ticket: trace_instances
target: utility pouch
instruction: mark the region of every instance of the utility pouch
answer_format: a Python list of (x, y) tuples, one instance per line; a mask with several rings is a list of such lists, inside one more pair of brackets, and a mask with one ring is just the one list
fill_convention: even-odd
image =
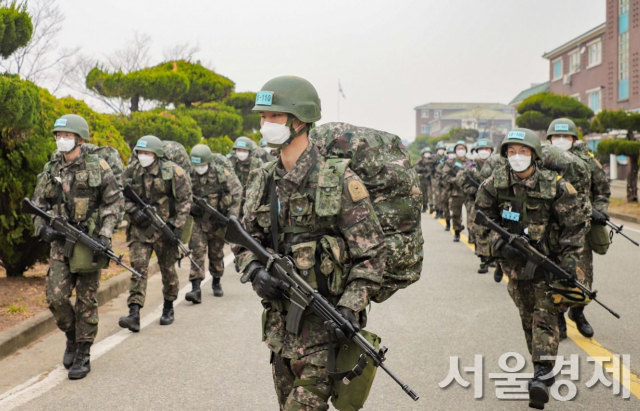
[(182, 232), (180, 240), (183, 244), (189, 244), (192, 235), (193, 229), (194, 219), (191, 215), (187, 216), (187, 217), (185, 225), (182, 228)]
[(594, 252), (600, 255), (604, 255), (606, 254), (611, 243), (610, 239), (610, 235), (606, 227), (601, 225), (593, 224), (591, 227), (586, 239)]
[(108, 259), (104, 257), (96, 257), (91, 249), (78, 241), (73, 248), (73, 254), (69, 260), (70, 273), (88, 273), (95, 272), (106, 267), (108, 264)]

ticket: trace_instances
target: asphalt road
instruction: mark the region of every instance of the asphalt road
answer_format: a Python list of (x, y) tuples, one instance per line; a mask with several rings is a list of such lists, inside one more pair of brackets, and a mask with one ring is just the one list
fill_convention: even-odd
[[(159, 275), (150, 279), (149, 302), (142, 312), (147, 325), (138, 335), (123, 331), (117, 325), (118, 316), (126, 314), (126, 293), (101, 309), (99, 341), (92, 351), (92, 372), (82, 381), (68, 381), (60, 363), (64, 346), (64, 336), (58, 332), (0, 362), (0, 410), (231, 410), (278, 410), (272, 383), (268, 349), (260, 341), (261, 304), (248, 284), (243, 286), (229, 263), (223, 281), (226, 296), (214, 299), (210, 291), (210, 280), (204, 287), (203, 305), (193, 305), (184, 301), (177, 306), (175, 324), (161, 327), (158, 322), (161, 300)], [(517, 311), (508, 295), (505, 282), (495, 283), (492, 275), (477, 275), (477, 259), (466, 244), (452, 242), (451, 234), (443, 230), (442, 223), (424, 214), (425, 264), (421, 280), (383, 304), (371, 306), (368, 329), (379, 334), (389, 350), (386, 364), (421, 396), (415, 403), (380, 369), (365, 410), (391, 411), (414, 410), (528, 410), (527, 400), (499, 400), (496, 391), (496, 373), (506, 373), (499, 365), (500, 356), (510, 352), (519, 353), (526, 359), (524, 374), (532, 371)], [(585, 311), (596, 331), (595, 340), (584, 339), (570, 326), (570, 339), (561, 343), (560, 356), (578, 355), (577, 396), (571, 401), (562, 403), (552, 398), (547, 410), (640, 410), (640, 365), (640, 314), (640, 286), (639, 249), (620, 237), (616, 237), (608, 255), (596, 257), (596, 287), (602, 300), (620, 313), (620, 321), (593, 303)], [(586, 357), (629, 353), (631, 375), (629, 399), (600, 383), (591, 388), (585, 386), (599, 367)], [(452, 355), (459, 358), (460, 376), (470, 384), (465, 389), (454, 381), (444, 390), (437, 385), (448, 376)], [(482, 356), (481, 371), (474, 373), (463, 370), (474, 366), (474, 356)], [(640, 241), (640, 226), (628, 225), (630, 236)], [(182, 286), (187, 285), (184, 267), (181, 271)], [(512, 359), (505, 364), (512, 368), (517, 361)], [(562, 387), (559, 392), (565, 396), (568, 388)], [(568, 374), (557, 378), (569, 380)]]

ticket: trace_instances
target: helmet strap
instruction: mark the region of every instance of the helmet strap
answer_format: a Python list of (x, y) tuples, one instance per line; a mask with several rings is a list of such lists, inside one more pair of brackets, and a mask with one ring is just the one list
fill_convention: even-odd
[(314, 125), (306, 122), (304, 127), (298, 131), (293, 126), (293, 121), (296, 117), (291, 114), (287, 114), (288, 118), (285, 124), (290, 130), (290, 136), (283, 144), (275, 145), (268, 143), (267, 142), (267, 146), (276, 149), (283, 149), (289, 145), (293, 140), (295, 138), (307, 132), (307, 134)]

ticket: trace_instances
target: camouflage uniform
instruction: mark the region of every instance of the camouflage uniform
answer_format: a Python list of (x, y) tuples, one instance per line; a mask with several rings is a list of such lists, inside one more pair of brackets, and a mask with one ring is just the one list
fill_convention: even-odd
[(240, 161), (234, 154), (230, 159), (231, 164), (234, 172), (241, 184), (243, 189), (242, 194), (242, 201), (240, 211), (240, 218), (244, 211), (244, 204), (246, 200), (247, 195), (247, 191), (246, 191), (249, 174), (251, 171), (258, 168), (263, 164), (261, 159), (250, 155), (246, 160)]
[[(303, 275), (314, 288), (318, 289), (318, 283), (321, 279), (320, 272), (324, 273), (329, 294), (328, 299), (334, 304), (352, 309), (365, 325), (365, 308), (378, 291), (383, 278), (385, 254), (383, 246), (384, 236), (366, 190), (359, 177), (346, 167), (344, 177), (340, 178), (330, 169), (316, 146), (310, 144), (299, 158), (294, 168), (287, 173), (280, 162), (273, 162), (251, 173), (243, 223), (248, 232), (265, 246), (272, 247), (269, 196), (271, 184), (276, 184), (279, 204), (278, 222), (281, 233), (277, 252), (291, 256)], [(285, 300), (262, 300), (265, 311), (263, 318), (263, 338), (272, 352), (272, 367), (275, 386), (281, 410), (327, 410), (331, 385), (326, 367), (327, 353), (330, 337), (322, 320), (310, 312), (305, 313), (300, 334), (296, 335), (285, 330), (285, 319), (289, 303)], [(246, 250), (234, 248), (237, 256), (238, 270), (242, 272), (255, 257)], [(306, 386), (305, 381), (316, 379), (316, 384)], [(342, 160), (341, 165), (346, 166), (346, 160)]]
[[(178, 165), (163, 158), (158, 158), (154, 164), (146, 168), (142, 167), (138, 161), (130, 163), (124, 171), (123, 180), (125, 185), (130, 184), (133, 190), (148, 204), (155, 207), (158, 214), (164, 221), (170, 223), (177, 228), (182, 228), (185, 224), (190, 211), (192, 200), (191, 185), (189, 175)], [(140, 226), (129, 224), (127, 231), (127, 239), (130, 243), (130, 259), (132, 266), (142, 277), (132, 276), (131, 281), (128, 305), (136, 304), (142, 307), (145, 303), (149, 262), (152, 252), (156, 253), (162, 277), (163, 287), (163, 293), (165, 301), (173, 301), (177, 298), (179, 282), (175, 266), (178, 255), (177, 247), (157, 231), (149, 234), (145, 233), (150, 227), (147, 221)], [(135, 203), (126, 198), (125, 209), (128, 213), (135, 208)]]
[(423, 197), (423, 209), (432, 204), (432, 197), (431, 174), (433, 161), (434, 160), (430, 159), (423, 158), (414, 165), (416, 171), (420, 177), (420, 186)]
[(440, 185), (440, 177), (438, 171), (438, 167), (442, 162), (446, 160), (446, 155), (442, 155), (434, 154), (433, 159), (434, 159), (431, 170), (431, 185), (433, 193), (433, 203), (436, 209), (444, 212), (444, 210), (440, 209), (441, 202), (442, 188)]
[(456, 157), (455, 159), (445, 161), (442, 165), (441, 172), (443, 185), (448, 193), (449, 194), (448, 203), (448, 207), (454, 232), (459, 232), (464, 228), (462, 224), (462, 208), (465, 201), (465, 195), (461, 187), (456, 180), (457, 174), (467, 168), (465, 161)]
[[(191, 177), (193, 195), (207, 199), (210, 205), (227, 216), (239, 216), (240, 210), (242, 188), (238, 179), (231, 169), (211, 162), (205, 175), (200, 175), (192, 168)], [(193, 258), (200, 267), (204, 267), (205, 254), (208, 246), (209, 272), (216, 278), (222, 277), (224, 272), (223, 252), (224, 242), (224, 232), (212, 218), (205, 222), (202, 216), (196, 216), (191, 239), (189, 246), (193, 253)], [(189, 281), (204, 279), (204, 272), (191, 266)]]
[[(122, 187), (122, 176), (124, 169), (121, 157), (118, 151), (114, 148), (110, 146), (96, 146), (86, 142), (82, 145), (87, 151), (88, 154), (94, 154), (103, 159), (108, 163), (118, 184)], [(51, 155), (51, 161), (61, 161), (63, 154), (57, 150)]]
[(475, 222), (475, 200), (478, 187), (474, 184), (468, 181), (467, 177), (469, 177), (481, 184), (484, 180), (480, 171), (487, 161), (479, 158), (474, 160), (474, 165), (467, 167), (460, 172), (456, 178), (458, 186), (462, 187), (462, 189), (465, 195), (465, 207), (467, 211), (467, 224), (469, 235), (469, 244), (476, 244), (477, 238), (477, 234), (480, 228)]
[(262, 147), (258, 146), (252, 149), (250, 157), (254, 157), (259, 158), (262, 163), (266, 163), (274, 160), (274, 157)]
[[(70, 222), (79, 224), (94, 238), (101, 236), (111, 238), (118, 224), (124, 208), (124, 201), (121, 189), (111, 169), (106, 161), (91, 153), (90, 145), (83, 144), (77, 158), (69, 163), (65, 162), (62, 155), (56, 156), (46, 164), (43, 171), (38, 177), (38, 182), (33, 195), (33, 202), (39, 207), (56, 215), (64, 215)], [(90, 273), (71, 273), (68, 260), (64, 256), (64, 240), (55, 240), (51, 243), (50, 264), (46, 279), (46, 298), (59, 329), (66, 333), (75, 330), (77, 343), (92, 343), (97, 333), (98, 323), (98, 303), (96, 295), (99, 286), (100, 270)], [(44, 221), (38, 217), (35, 221), (36, 232), (40, 231)], [(76, 290), (75, 310), (71, 304), (70, 299), (74, 286)], [(61, 210), (58, 209), (58, 201), (61, 205)]]
[(443, 173), (444, 164), (448, 161), (446, 157), (443, 157), (440, 162), (436, 167), (436, 172), (435, 170), (437, 184), (439, 189), (439, 195), (437, 201), (437, 206), (443, 214), (443, 218), (447, 221), (451, 219), (451, 216), (449, 208), (449, 201), (450, 195), (449, 188), (446, 184), (446, 177)]
[[(478, 190), (475, 207), (500, 224), (513, 234), (521, 235), (527, 234), (534, 246), (545, 255), (550, 255), (552, 250), (558, 250), (559, 254), (556, 258), (564, 268), (576, 267), (580, 250), (584, 243), (585, 225), (582, 211), (575, 188), (563, 179), (556, 172), (540, 167), (542, 162), (537, 162), (533, 174), (524, 180), (520, 180), (510, 169), (509, 164), (499, 165)], [(508, 291), (519, 310), (528, 348), (535, 363), (553, 365), (554, 361), (540, 360), (540, 356), (556, 356), (559, 343), (558, 316), (563, 307), (554, 304), (551, 290), (541, 269), (525, 270), (525, 261), (517, 260), (505, 260), (495, 246), (499, 236), (483, 226), (479, 231), (478, 236), (489, 241), (478, 243), (479, 255), (498, 257), (503, 271), (509, 278)], [(503, 211), (519, 212), (520, 220), (516, 222), (502, 218)], [(559, 230), (553, 234), (551, 228), (554, 223)]]

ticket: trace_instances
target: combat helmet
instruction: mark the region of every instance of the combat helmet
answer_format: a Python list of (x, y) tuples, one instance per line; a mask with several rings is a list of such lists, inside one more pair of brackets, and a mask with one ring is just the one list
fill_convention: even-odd
[(461, 145), (468, 151), (466, 143), (462, 140), (458, 140), (453, 147), (454, 147), (454, 152), (456, 147)]
[(139, 152), (141, 151), (154, 153), (158, 158), (164, 157), (164, 153), (162, 141), (158, 137), (150, 135), (142, 137), (138, 140), (134, 149), (135, 152)]
[(501, 156), (507, 158), (507, 146), (511, 143), (516, 143), (531, 148), (535, 154), (536, 158), (538, 159), (542, 158), (541, 142), (536, 133), (529, 129), (523, 128), (516, 128), (510, 131), (509, 131), (506, 137), (501, 144), (500, 151)]
[(474, 146), (475, 146), (475, 149), (476, 153), (479, 149), (488, 148), (492, 150), (492, 151), (496, 149), (495, 148), (493, 142), (489, 139), (481, 139), (477, 140)]
[(208, 145), (202, 144), (197, 144), (192, 148), (190, 153), (192, 165), (197, 166), (208, 164), (213, 161), (213, 155), (211, 150)]
[[(281, 76), (268, 81), (257, 94), (255, 104), (252, 111), (265, 112), (280, 112), (289, 114), (297, 118), (304, 123), (314, 123), (321, 119), (321, 106), (317, 91), (311, 83), (302, 78), (294, 76)], [(291, 123), (287, 125), (291, 128)]]
[(89, 127), (87, 121), (81, 116), (74, 114), (67, 114), (59, 118), (55, 121), (54, 126), (53, 133), (62, 132), (69, 132), (77, 134), (81, 138), (86, 141), (90, 140), (90, 136)]
[(243, 136), (241, 136), (236, 139), (233, 146), (233, 149), (243, 149), (247, 150), (251, 152), (255, 146), (255, 144), (250, 138)]
[(551, 136), (558, 135), (568, 135), (573, 136), (576, 140), (578, 137), (578, 132), (577, 128), (575, 124), (572, 120), (565, 118), (561, 118), (553, 121), (550, 125), (547, 132), (547, 139), (551, 139)]

